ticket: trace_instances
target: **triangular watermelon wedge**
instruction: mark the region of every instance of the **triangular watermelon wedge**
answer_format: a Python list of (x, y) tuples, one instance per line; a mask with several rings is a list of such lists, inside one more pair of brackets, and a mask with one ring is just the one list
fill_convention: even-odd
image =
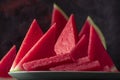
[(106, 46), (106, 42), (104, 37), (101, 31), (98, 26), (94, 23), (90, 16), (88, 16), (80, 32), (79, 33), (79, 37), (80, 39), (82, 35), (85, 34), (87, 34), (85, 35), (89, 37), (90, 29), (91, 24), (95, 29), (100, 38), (101, 41), (105, 49), (108, 48)]
[(98, 34), (97, 33), (94, 28), (94, 27), (91, 26), (90, 29), (89, 45), (88, 46), (88, 56), (90, 60), (99, 60), (100, 63), (102, 67), (106, 66), (107, 64), (110, 69), (110, 71), (117, 71), (116, 65), (115, 67), (113, 60), (112, 62), (112, 59), (105, 49), (104, 46), (103, 46)]
[(56, 54), (63, 54), (68, 53), (72, 50), (73, 46), (74, 48), (75, 46), (78, 41), (78, 33), (75, 21), (74, 16), (73, 14), (72, 14), (69, 19), (66, 25), (60, 35), (55, 45), (55, 50)]
[(56, 32), (56, 24), (53, 24), (49, 29), (37, 42), (27, 53), (21, 60), (15, 68), (14, 71), (20, 71), (24, 70), (23, 65), (22, 67), (23, 63), (30, 61), (39, 59), (49, 57), (56, 55), (56, 53), (54, 51), (54, 46), (56, 42), (57, 39), (56, 34), (57, 30)]
[(1, 60), (0, 63), (0, 77), (4, 77), (5, 78), (10, 77), (8, 73), (11, 67), (14, 60), (16, 56), (16, 46), (14, 44), (13, 46)]
[(79, 33), (79, 35), (78, 33), (79, 39), (84, 35), (87, 35), (85, 36), (89, 37), (90, 29), (91, 24), (90, 23), (88, 19), (89, 18), (87, 18), (83, 26), (82, 27), (82, 28)]
[(71, 51), (70, 53), (72, 58), (74, 59), (72, 60), (76, 60), (83, 57), (88, 56), (88, 45), (89, 37), (84, 34), (79, 40), (77, 44), (75, 46)]
[(24, 40), (23, 40), (19, 50), (16, 57), (10, 70), (11, 72), (19, 62), (20, 60), (21, 62), (21, 60), (24, 56), (32, 47), (41, 37), (43, 34), (42, 30), (41, 29), (36, 20), (37, 19), (34, 19), (31, 25), (30, 26), (30, 27), (25, 36)]
[(67, 16), (61, 8), (55, 4), (53, 6), (52, 16), (51, 20), (51, 24), (57, 23), (56, 24), (58, 30), (57, 31), (59, 32), (56, 33), (58, 37), (65, 26), (67, 22), (68, 18)]

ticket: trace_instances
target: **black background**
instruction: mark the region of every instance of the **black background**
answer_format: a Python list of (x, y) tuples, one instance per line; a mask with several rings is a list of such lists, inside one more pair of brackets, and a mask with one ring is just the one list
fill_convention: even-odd
[(14, 43), (17, 47), (18, 50), (19, 48), (19, 47), (33, 19), (36, 18), (39, 24), (44, 32), (50, 27), (51, 16), (53, 5), (53, 3), (55, 3), (59, 5), (65, 12), (69, 17), (71, 13), (74, 13), (77, 24), (77, 27), (79, 31), (88, 15), (91, 16), (94, 21), (99, 27), (103, 33), (105, 37), (107, 44), (107, 50), (110, 55), (118, 68), (119, 70), (120, 68), (120, 0), (0, 0), (0, 57), (1, 59)]

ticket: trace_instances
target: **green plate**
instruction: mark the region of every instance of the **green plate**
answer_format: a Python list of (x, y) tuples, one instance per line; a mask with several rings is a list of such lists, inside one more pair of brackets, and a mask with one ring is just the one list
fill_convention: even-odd
[(104, 80), (102, 79), (116, 80), (116, 79), (120, 80), (120, 73), (118, 72), (96, 72), (86, 71), (82, 72), (81, 70), (81, 72), (77, 72), (69, 71), (68, 72), (64, 71), (21, 71), (17, 72), (9, 72), (10, 75), (15, 78), (19, 80), (74, 80), (72, 79), (77, 80), (78, 80), (82, 79), (80, 80), (86, 79), (84, 80), (91, 79), (95, 79), (99, 80), (97, 79), (101, 79)]

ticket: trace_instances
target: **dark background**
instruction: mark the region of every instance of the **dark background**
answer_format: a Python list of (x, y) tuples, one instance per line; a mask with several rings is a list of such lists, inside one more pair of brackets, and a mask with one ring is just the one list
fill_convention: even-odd
[(74, 13), (77, 24), (78, 30), (80, 30), (84, 22), (88, 15), (91, 16), (94, 21), (99, 27), (103, 33), (105, 37), (107, 44), (107, 50), (110, 55), (114, 61), (117, 67), (120, 69), (120, 0), (0, 0), (0, 57), (1, 59), (14, 43), (17, 47), (18, 50), (19, 48), (19, 47), (30, 25), (33, 19), (36, 18), (39, 24), (44, 32), (50, 27), (51, 16), (53, 5), (53, 3), (55, 3), (59, 5), (65, 12), (69, 17), (71, 13)]

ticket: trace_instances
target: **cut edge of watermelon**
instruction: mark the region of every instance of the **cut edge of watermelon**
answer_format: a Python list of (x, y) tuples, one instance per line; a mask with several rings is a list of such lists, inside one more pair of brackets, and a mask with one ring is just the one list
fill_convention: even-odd
[(99, 35), (101, 41), (105, 49), (107, 49), (106, 42), (105, 38), (102, 32), (96, 24), (95, 24), (90, 16), (88, 16), (87, 19), (92, 25), (95, 29)]

